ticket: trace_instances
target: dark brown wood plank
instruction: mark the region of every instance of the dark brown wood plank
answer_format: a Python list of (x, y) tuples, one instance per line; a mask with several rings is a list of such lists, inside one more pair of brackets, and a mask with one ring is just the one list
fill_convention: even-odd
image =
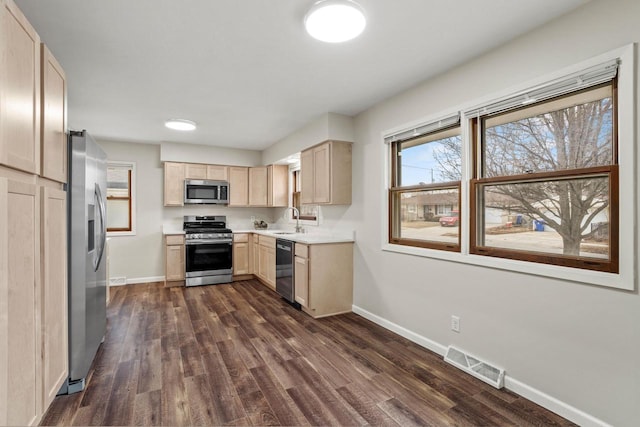
[(110, 395), (112, 388), (114, 375), (109, 374), (107, 375), (93, 375), (83, 394), (82, 392), (83, 397), (81, 405), (83, 409), (82, 416), (77, 416), (74, 420), (74, 425), (99, 425), (103, 423), (104, 418), (109, 399), (104, 397)]
[(259, 389), (249, 393), (241, 395), (242, 404), (252, 425), (259, 426), (277, 426), (282, 424), (274, 413), (261, 390)]
[(378, 426), (398, 426), (398, 423), (396, 422), (377, 406), (375, 402), (371, 400), (367, 394), (354, 384), (349, 384), (336, 390), (340, 395), (369, 425)]
[(154, 339), (156, 340), (145, 341), (140, 344), (142, 348), (140, 362), (140, 371), (138, 381), (138, 386), (137, 393), (144, 393), (161, 389), (162, 385), (162, 360), (161, 339)]
[(202, 350), (202, 356), (208, 377), (209, 385), (212, 391), (213, 403), (221, 421), (226, 423), (246, 417), (242, 404), (230, 375), (227, 371), (222, 358), (215, 343), (206, 335), (204, 335), (200, 343)]
[(496, 425), (502, 425), (500, 426), (511, 425), (516, 426), (517, 424), (503, 416), (489, 407), (473, 399), (469, 399), (466, 401), (460, 402), (454, 407), (449, 410), (448, 413), (453, 419), (458, 424)]
[(225, 422), (222, 411), (218, 411), (215, 405), (210, 405), (211, 396), (214, 396), (214, 392), (211, 389), (207, 375), (200, 375), (191, 377), (185, 378), (185, 385), (187, 396), (187, 400), (190, 414), (191, 424), (195, 426), (220, 425)]
[(234, 385), (239, 396), (247, 395), (259, 391), (259, 387), (243, 362), (236, 349), (234, 343), (230, 340), (217, 342), (218, 351), (225, 365), (228, 374)]
[(184, 381), (184, 375), (179, 350), (167, 351), (162, 351), (162, 378), (161, 401), (161, 423), (165, 426), (181, 426), (190, 425), (190, 417)]
[(325, 405), (310, 389), (305, 383), (302, 383), (297, 386), (287, 389), (287, 392), (293, 401), (300, 409), (302, 413), (311, 426), (341, 425), (357, 425), (355, 424), (344, 424), (335, 418)]
[(324, 408), (337, 420), (339, 425), (361, 425), (365, 424), (365, 420), (355, 411), (350, 406), (346, 405), (339, 395), (318, 373), (303, 357), (284, 362), (293, 368), (291, 370), (297, 372), (299, 378), (301, 383), (309, 385), (311, 390), (318, 398), (322, 403)]
[(570, 422), (507, 390), (497, 390), (444, 362), (441, 356), (352, 313), (316, 320), (284, 303), (276, 293), (254, 280), (227, 285), (186, 288), (164, 288), (162, 283), (123, 286), (114, 291), (108, 311), (107, 334), (89, 374), (86, 391), (73, 395), (56, 397), (41, 425), (294, 425), (533, 425), (570, 426)]
[(103, 422), (104, 425), (130, 425), (133, 421), (133, 416), (135, 396), (137, 388), (137, 383), (139, 375), (139, 360), (127, 360), (119, 364), (113, 382), (111, 393), (108, 398), (108, 403)]
[(268, 368), (265, 366), (249, 369), (255, 379), (273, 411), (276, 416), (280, 421), (282, 425), (288, 426), (299, 425), (306, 419), (297, 406), (293, 402), (289, 396), (280, 385)]
[(162, 412), (161, 407), (162, 398), (160, 389), (147, 392), (135, 395), (133, 425), (138, 426), (155, 426), (160, 425), (160, 417)]
[(40, 425), (43, 426), (62, 426), (71, 425), (74, 417), (79, 409), (80, 403), (83, 397), (80, 393), (70, 395), (65, 395), (56, 397), (44, 415)]

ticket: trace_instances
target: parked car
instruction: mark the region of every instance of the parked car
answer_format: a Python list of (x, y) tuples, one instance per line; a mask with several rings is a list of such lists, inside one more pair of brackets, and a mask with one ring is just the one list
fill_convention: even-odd
[(445, 226), (452, 226), (454, 227), (458, 225), (459, 217), (459, 211), (455, 210), (453, 210), (450, 216), (445, 216), (440, 218), (439, 221), (440, 225), (444, 227)]

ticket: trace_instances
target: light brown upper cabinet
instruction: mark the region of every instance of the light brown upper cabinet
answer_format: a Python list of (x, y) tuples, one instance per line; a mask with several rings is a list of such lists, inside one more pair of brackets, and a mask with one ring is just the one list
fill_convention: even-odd
[(248, 206), (249, 202), (249, 167), (229, 167), (229, 206)]
[(270, 165), (262, 167), (253, 167), (249, 168), (249, 205), (258, 207), (262, 206), (273, 207), (284, 207), (288, 206), (288, 165)]
[(207, 180), (214, 180), (227, 181), (229, 180), (228, 175), (228, 167), (219, 165), (207, 165)]
[(64, 71), (46, 46), (41, 44), (41, 64), (42, 68), (41, 85), (41, 175), (52, 180), (65, 183), (67, 179), (67, 149), (66, 126), (66, 80)]
[(270, 165), (267, 170), (268, 174), (267, 181), (268, 188), (267, 189), (267, 205), (271, 207), (285, 207), (289, 205), (288, 196), (289, 189), (288, 186), (288, 174), (289, 169), (287, 165)]
[(268, 167), (249, 167), (249, 206), (262, 206), (267, 207)]
[(328, 141), (301, 152), (301, 203), (306, 204), (345, 205), (351, 204), (352, 188), (352, 143), (339, 141)]
[(164, 162), (164, 206), (183, 206), (184, 202), (184, 189), (185, 169), (185, 165), (182, 163)]
[(187, 163), (183, 166), (185, 167), (185, 172), (184, 179), (192, 179), (207, 180), (207, 165), (203, 164), (197, 164)]
[(40, 84), (41, 80), (40, 69), (40, 41), (39, 36), (12, 0), (2, 0), (0, 12), (0, 164), (35, 174), (40, 173)]

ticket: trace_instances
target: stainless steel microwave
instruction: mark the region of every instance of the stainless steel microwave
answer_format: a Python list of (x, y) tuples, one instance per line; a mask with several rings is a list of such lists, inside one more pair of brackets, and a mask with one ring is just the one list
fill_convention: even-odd
[(184, 204), (229, 204), (229, 184), (227, 181), (205, 180), (198, 180), (188, 179), (184, 181)]

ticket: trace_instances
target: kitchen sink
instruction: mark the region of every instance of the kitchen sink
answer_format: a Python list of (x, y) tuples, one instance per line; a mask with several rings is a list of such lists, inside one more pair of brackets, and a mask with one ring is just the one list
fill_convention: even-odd
[(279, 235), (289, 235), (296, 234), (295, 232), (283, 231), (281, 232), (272, 232), (272, 234)]

